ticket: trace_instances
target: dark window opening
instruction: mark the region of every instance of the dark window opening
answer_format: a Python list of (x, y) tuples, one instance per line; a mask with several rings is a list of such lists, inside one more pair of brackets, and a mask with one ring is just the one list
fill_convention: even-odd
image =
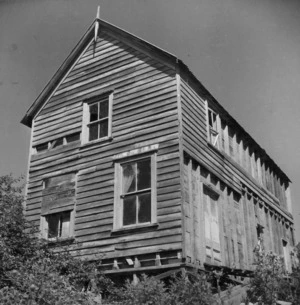
[(52, 148), (56, 148), (62, 146), (63, 144), (63, 138), (58, 138), (58, 139), (54, 141)]
[(49, 142), (38, 145), (35, 147), (37, 152), (40, 153), (38, 152), (43, 152), (48, 150), (48, 143)]
[(80, 133), (78, 133), (80, 132), (76, 133), (66, 136), (66, 142), (69, 143), (74, 142), (80, 140)]
[(48, 238), (65, 238), (70, 236), (70, 212), (62, 212), (64, 213), (60, 213), (52, 214), (46, 217), (46, 220), (48, 224)]

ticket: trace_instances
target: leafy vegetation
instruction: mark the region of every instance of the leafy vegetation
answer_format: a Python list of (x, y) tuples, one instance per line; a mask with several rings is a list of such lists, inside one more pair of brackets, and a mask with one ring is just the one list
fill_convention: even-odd
[[(64, 248), (54, 250), (48, 243), (35, 237), (35, 227), (26, 222), (23, 213), (22, 179), (16, 179), (9, 175), (0, 177), (0, 304), (28, 304), (35, 305), (84, 304), (91, 305), (100, 304), (149, 305), (202, 305), (213, 304), (216, 300), (208, 284), (207, 276), (196, 274), (192, 275), (182, 274), (171, 279), (168, 283), (143, 275), (137, 283), (129, 281), (122, 287), (115, 286), (112, 281), (99, 272), (97, 264), (73, 258)], [(273, 305), (278, 300), (290, 301), (294, 304), (300, 304), (300, 267), (294, 269), (292, 276), (288, 278), (281, 258), (271, 253), (257, 252), (257, 267), (250, 282), (246, 303), (250, 302), (268, 305)], [(300, 260), (300, 247), (298, 247), (298, 255)], [(101, 296), (105, 296), (105, 300), (101, 300)]]
[[(282, 257), (270, 252), (260, 251), (262, 252), (256, 252), (256, 261), (257, 265), (252, 278), (251, 277), (249, 288), (247, 292), (247, 296), (246, 303), (250, 302), (255, 303), (269, 305), (274, 305), (279, 300), (289, 302), (293, 304), (300, 304), (300, 288), (299, 281), (300, 271), (299, 266), (293, 270), (293, 274), (290, 274), (286, 271), (284, 261)], [(300, 253), (298, 250), (298, 257)]]
[(33, 305), (86, 304), (101, 304), (101, 295), (106, 296), (107, 302), (122, 304), (155, 304), (159, 305), (210, 304), (213, 297), (205, 278), (195, 275), (196, 278), (192, 281), (185, 275), (173, 279), (168, 290), (164, 283), (152, 277), (143, 276), (137, 284), (127, 281), (124, 287), (117, 287), (107, 278), (97, 271), (97, 264), (73, 258), (64, 248), (54, 250), (47, 242), (37, 238), (34, 226), (26, 222), (23, 213), (22, 179), (16, 179), (9, 175), (0, 177), (0, 300), (0, 304), (29, 304)]
[(185, 274), (181, 274), (178, 276), (172, 278), (167, 288), (164, 282), (156, 279), (153, 277), (149, 277), (143, 275), (138, 283), (133, 283), (128, 280), (125, 285), (126, 286), (115, 290), (115, 294), (110, 297), (110, 302), (116, 301), (120, 304), (129, 305), (139, 305), (143, 304), (148, 305), (152, 304), (159, 305), (205, 305), (212, 304), (215, 299), (210, 289), (205, 275), (200, 275), (196, 273), (189, 277)]
[(26, 223), (23, 214), (22, 202), (23, 202), (21, 179), (16, 179), (9, 175), (0, 177), (0, 291), (0, 304), (79, 304), (99, 304), (100, 287), (104, 288), (110, 285), (109, 280), (105, 278), (100, 274), (94, 271), (96, 266), (74, 258), (65, 251), (58, 253), (54, 253), (46, 242), (34, 237), (34, 227)]

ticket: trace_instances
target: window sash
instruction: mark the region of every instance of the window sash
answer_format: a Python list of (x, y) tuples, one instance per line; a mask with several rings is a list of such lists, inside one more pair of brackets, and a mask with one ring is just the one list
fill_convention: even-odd
[[(146, 154), (141, 154), (133, 155), (131, 160), (125, 161), (124, 162), (120, 161), (115, 163), (115, 179), (114, 212), (114, 222), (113, 226), (114, 230), (130, 227), (141, 226), (151, 223), (156, 223), (157, 216), (156, 205), (156, 153)], [(136, 189), (129, 192), (125, 192), (123, 186), (123, 167), (128, 164), (135, 164), (146, 159), (150, 159), (150, 187), (139, 190)], [(123, 223), (124, 211), (124, 200), (130, 196), (141, 196), (148, 193), (151, 196), (148, 207), (151, 212), (149, 212), (149, 221), (142, 222), (138, 222), (137, 216), (134, 224), (127, 225)], [(136, 202), (139, 199), (135, 198)]]
[[(106, 94), (105, 93), (100, 96), (96, 96), (91, 98), (87, 100), (83, 103), (83, 110), (82, 131), (82, 144), (90, 143), (91, 142), (105, 140), (111, 136), (112, 126), (112, 110), (113, 94), (114, 93), (110, 92)], [(101, 131), (99, 129), (96, 137), (91, 139), (90, 134), (90, 130), (92, 126), (98, 125), (98, 127), (105, 122), (107, 120), (107, 130), (104, 135), (100, 136)], [(91, 108), (93, 105), (97, 105), (97, 120), (90, 121)], [(107, 107), (107, 114), (105, 117), (101, 117), (101, 103), (106, 102), (108, 103)]]
[[(150, 204), (151, 206), (151, 158), (147, 157), (142, 159), (131, 162), (124, 163), (121, 165), (122, 169), (122, 190), (121, 197), (123, 208), (123, 226), (140, 224), (141, 223), (149, 223), (150, 221), (144, 221), (140, 222), (139, 217), (141, 209), (140, 195), (146, 194), (150, 194)], [(126, 214), (125, 205), (126, 199), (131, 197), (135, 197), (134, 205), (135, 207), (135, 219), (134, 223), (125, 224)], [(150, 170), (150, 175), (145, 177), (141, 176), (139, 170), (142, 170), (141, 166), (143, 162), (146, 162), (146, 167), (144, 170)], [(150, 182), (150, 187), (146, 188), (138, 189), (141, 181), (139, 180), (144, 178), (147, 186)], [(125, 177), (125, 172), (124, 170), (127, 166), (132, 171), (129, 175)], [(129, 191), (132, 186), (132, 182), (134, 182), (134, 191)], [(151, 221), (151, 209), (150, 211), (150, 219)], [(146, 168), (149, 164), (150, 168)], [(147, 206), (144, 207), (147, 209)], [(149, 215), (146, 217), (149, 218)]]

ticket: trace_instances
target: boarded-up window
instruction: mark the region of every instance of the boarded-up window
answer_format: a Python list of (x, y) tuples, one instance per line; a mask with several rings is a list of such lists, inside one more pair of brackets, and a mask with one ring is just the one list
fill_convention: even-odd
[(44, 180), (44, 188), (42, 196), (42, 203), (41, 210), (42, 220), (41, 224), (42, 228), (42, 234), (44, 238), (63, 238), (71, 236), (73, 223), (72, 223), (75, 200), (75, 173), (71, 173), (53, 177)]
[(204, 212), (205, 224), (205, 228), (206, 250), (206, 256), (208, 261), (213, 260), (219, 262), (221, 261), (220, 244), (219, 220), (218, 209), (218, 194), (212, 191), (208, 188), (204, 186), (203, 193)]

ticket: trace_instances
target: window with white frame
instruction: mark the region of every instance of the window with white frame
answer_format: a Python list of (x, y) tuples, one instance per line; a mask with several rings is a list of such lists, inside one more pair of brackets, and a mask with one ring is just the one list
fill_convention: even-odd
[(112, 92), (105, 94), (100, 96), (94, 97), (85, 101), (83, 105), (83, 128), (82, 139), (83, 143), (93, 142), (94, 141), (103, 140), (111, 137), (112, 115), (112, 108), (113, 94)]
[(218, 115), (212, 110), (208, 108), (207, 112), (208, 118), (208, 134), (210, 143), (214, 146), (219, 148), (219, 130)]
[(137, 156), (132, 159), (122, 161), (115, 164), (115, 214), (114, 228), (117, 229), (129, 227), (133, 227), (143, 225), (154, 223), (156, 222), (156, 184), (155, 186), (156, 173), (155, 154), (143, 156)]
[(75, 197), (75, 180), (76, 176), (74, 172), (62, 175), (48, 178), (43, 180), (44, 188), (42, 193), (41, 216), (41, 233), (43, 238), (51, 240), (62, 238), (60, 239), (68, 238), (73, 236), (74, 215)]

